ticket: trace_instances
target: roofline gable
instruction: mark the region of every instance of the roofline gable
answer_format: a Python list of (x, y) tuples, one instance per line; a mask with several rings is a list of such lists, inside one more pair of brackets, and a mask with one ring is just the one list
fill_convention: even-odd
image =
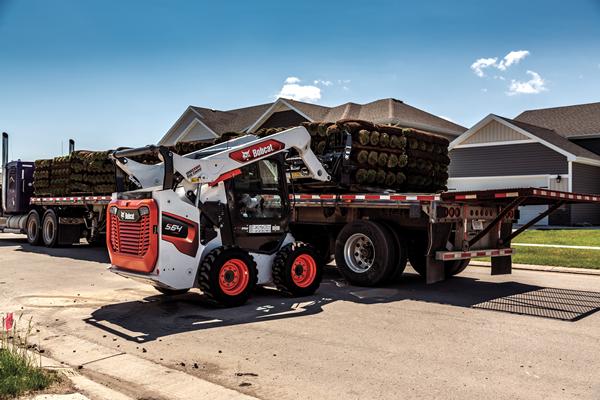
[(247, 128), (247, 132), (250, 133), (259, 127), (272, 115), (273, 115), (277, 106), (282, 104), (291, 110), (297, 113), (312, 123), (313, 119), (295, 107), (290, 104), (289, 102), (282, 98), (278, 98), (254, 123)]
[[(569, 162), (579, 162), (593, 165), (600, 166), (600, 161), (593, 160), (585, 157), (579, 157), (543, 139), (536, 135), (525, 130), (494, 114), (490, 114), (449, 144), (449, 150), (459, 147), (461, 142), (463, 142), (492, 120), (496, 121), (537, 142), (565, 156)], [(522, 143), (531, 143), (531, 141), (527, 140)], [(563, 138), (563, 139), (567, 140), (569, 139)]]

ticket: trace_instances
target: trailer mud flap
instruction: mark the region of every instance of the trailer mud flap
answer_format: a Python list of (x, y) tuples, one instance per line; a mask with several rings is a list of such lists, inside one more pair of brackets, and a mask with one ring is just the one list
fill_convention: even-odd
[[(507, 256), (499, 257), (491, 257), (491, 275), (495, 275), (512, 274), (512, 255)], [(500, 238), (510, 237), (512, 230), (512, 223), (501, 223), (500, 228), (498, 244), (504, 247), (511, 247), (510, 239), (503, 241)]]
[(429, 230), (429, 245), (426, 257), (426, 283), (430, 284), (442, 281), (446, 278), (445, 273), (444, 262), (436, 259), (436, 250), (445, 249), (452, 227), (452, 223), (430, 223), (428, 228)]

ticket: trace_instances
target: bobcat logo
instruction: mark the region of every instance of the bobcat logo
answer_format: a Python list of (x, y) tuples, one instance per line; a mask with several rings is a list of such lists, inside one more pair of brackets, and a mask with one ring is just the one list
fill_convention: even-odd
[(247, 151), (242, 151), (242, 157), (244, 160), (248, 160), (251, 157), (250, 150), (245, 150)]

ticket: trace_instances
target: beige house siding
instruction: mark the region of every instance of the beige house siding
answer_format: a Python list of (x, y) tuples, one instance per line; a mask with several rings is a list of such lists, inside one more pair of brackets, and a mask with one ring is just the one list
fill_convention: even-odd
[(528, 140), (529, 138), (519, 133), (507, 126), (493, 120), (483, 127), (476, 133), (471, 136), (461, 143), (460, 145), (474, 144), (496, 142), (523, 140)]

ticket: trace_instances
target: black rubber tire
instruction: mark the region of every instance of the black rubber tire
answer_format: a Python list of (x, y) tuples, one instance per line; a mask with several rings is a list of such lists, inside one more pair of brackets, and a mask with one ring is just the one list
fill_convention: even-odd
[[(286, 245), (280, 249), (273, 262), (272, 269), (273, 282), (281, 293), (290, 297), (296, 297), (313, 295), (320, 285), (322, 278), (323, 268), (323, 264), (321, 256), (314, 246), (301, 242), (294, 242)], [(316, 273), (313, 280), (307, 286), (302, 287), (295, 283), (293, 277), (296, 267), (294, 263), (300, 255), (306, 255), (312, 258), (316, 264)]]
[[(359, 286), (376, 286), (388, 280), (394, 271), (397, 263), (397, 252), (395, 240), (391, 232), (383, 225), (376, 222), (365, 220), (360, 220), (347, 224), (340, 232), (336, 240), (335, 249), (335, 258), (337, 267), (339, 271), (351, 284)], [(374, 261), (371, 267), (363, 272), (357, 272), (352, 270), (346, 263), (344, 255), (344, 248), (347, 241), (353, 234), (361, 234), (369, 238), (373, 245), (374, 255)]]
[(472, 259), (464, 259), (462, 260), (450, 261), (446, 261), (444, 264), (446, 277), (451, 277), (459, 274), (464, 271), (469, 264), (471, 260)]
[(40, 245), (42, 240), (41, 227), (41, 220), (39, 214), (35, 209), (29, 212), (26, 223), (26, 228), (27, 240), (30, 245), (36, 246)]
[(45, 212), (42, 220), (41, 233), (42, 239), (45, 246), (50, 248), (58, 246), (59, 232), (59, 221), (57, 216), (54, 210), (50, 209)]
[(389, 281), (393, 283), (398, 282), (401, 278), (405, 270), (408, 260), (408, 248), (407, 243), (404, 237), (398, 233), (397, 228), (394, 224), (383, 221), (379, 221), (387, 228), (394, 239), (396, 245), (397, 257), (397, 261), (393, 271), (389, 277)]
[[(427, 243), (427, 237), (423, 234), (415, 234), (409, 244), (408, 254), (408, 258), (413, 268), (417, 273), (423, 277), (426, 275), (426, 259), (425, 255)], [(445, 261), (444, 264), (444, 273), (446, 278), (449, 278), (463, 272), (470, 262), (470, 258), (465, 260)]]
[[(227, 307), (235, 307), (243, 305), (249, 298), (256, 287), (258, 278), (258, 272), (256, 263), (253, 258), (248, 252), (236, 247), (218, 247), (209, 252), (204, 258), (200, 265), (198, 277), (199, 288), (209, 300), (216, 302)], [(230, 259), (238, 259), (244, 262), (248, 270), (249, 276), (248, 283), (241, 293), (234, 295), (229, 295), (222, 290), (219, 283), (219, 276), (222, 268)]]
[(177, 290), (161, 287), (155, 286), (155, 289), (164, 295), (169, 296), (181, 295), (186, 293), (190, 290), (188, 289), (183, 289)]

